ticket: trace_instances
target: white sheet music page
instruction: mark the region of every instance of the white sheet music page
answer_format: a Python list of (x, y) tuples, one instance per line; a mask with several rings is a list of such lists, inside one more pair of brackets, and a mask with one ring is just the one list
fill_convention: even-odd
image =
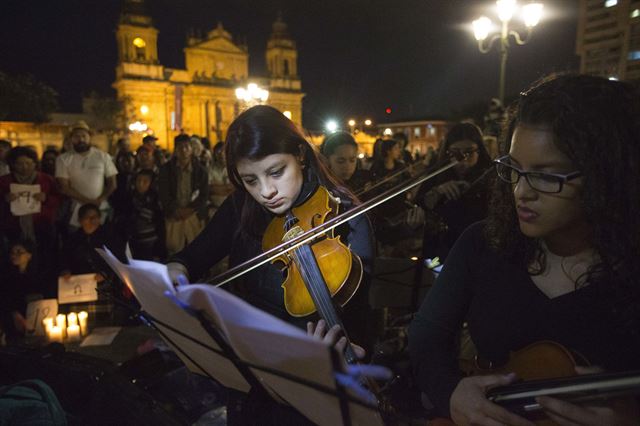
[[(225, 334), (239, 357), (247, 363), (283, 372), (330, 389), (336, 390), (329, 346), (323, 342), (308, 336), (306, 332), (271, 315), (256, 308), (222, 289), (204, 284), (195, 284), (178, 288), (177, 298), (196, 309), (206, 311), (212, 318), (214, 322)], [(338, 425), (342, 423), (340, 407), (336, 396), (327, 394), (285, 378), (255, 368), (251, 370), (265, 385), (315, 423), (322, 425)], [(352, 425), (384, 425), (376, 410), (369, 410), (356, 404), (350, 404)]]
[(165, 295), (167, 291), (175, 294), (175, 290), (168, 276), (166, 265), (148, 261), (131, 260), (129, 265), (123, 264), (107, 249), (96, 249), (130, 289), (141, 305), (143, 310), (156, 320), (153, 324), (166, 336), (162, 336), (190, 370), (200, 374), (212, 377), (224, 386), (247, 393), (250, 387), (231, 361), (214, 351), (220, 351), (219, 347), (196, 318), (188, 314)]

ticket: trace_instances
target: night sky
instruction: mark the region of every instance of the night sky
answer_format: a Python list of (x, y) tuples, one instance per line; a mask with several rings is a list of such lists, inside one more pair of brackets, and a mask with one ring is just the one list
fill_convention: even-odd
[[(368, 116), (385, 121), (413, 118), (444, 118), (458, 115), (471, 105), (484, 103), (497, 94), (499, 61), (496, 47), (487, 55), (481, 54), (470, 31), (470, 22), (483, 13), (497, 23), (492, 1), (432, 0), (223, 0), (147, 0), (148, 8), (159, 31), (159, 59), (167, 67), (184, 68), (185, 35), (190, 27), (208, 32), (220, 21), (236, 39), (247, 39), (250, 55), (250, 74), (266, 75), (264, 52), (272, 24), (280, 10), (298, 47), (299, 59), (298, 67), (306, 97), (303, 105), (304, 125), (316, 129), (328, 118), (343, 120)], [(2, 0), (0, 19), (0, 70), (12, 74), (30, 73), (53, 87), (60, 95), (61, 111), (80, 112), (81, 96), (93, 90), (105, 95), (116, 94), (110, 87), (115, 78), (116, 52), (115, 30), (121, 8), (121, 0)], [(516, 94), (537, 78), (554, 71), (577, 70), (579, 62), (575, 52), (575, 41), (578, 0), (546, 0), (545, 6), (546, 19), (537, 27), (531, 42), (525, 46), (514, 46), (510, 51), (507, 74), (507, 95)], [(384, 111), (386, 107), (393, 109), (389, 116)]]

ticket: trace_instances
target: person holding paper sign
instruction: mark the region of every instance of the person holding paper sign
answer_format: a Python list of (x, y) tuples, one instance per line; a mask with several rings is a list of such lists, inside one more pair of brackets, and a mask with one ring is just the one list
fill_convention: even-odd
[[(7, 156), (7, 161), (11, 170), (10, 174), (0, 177), (0, 229), (10, 241), (22, 238), (27, 238), (36, 241), (40, 247), (39, 254), (44, 255), (54, 250), (54, 228), (55, 214), (60, 202), (60, 195), (57, 190), (54, 179), (50, 176), (37, 171), (38, 158), (36, 153), (31, 148), (19, 146), (12, 149)], [(32, 197), (39, 205), (39, 212), (16, 215), (12, 213), (12, 205), (21, 197)], [(17, 188), (37, 187), (37, 192), (26, 192), (22, 194)]]
[[(494, 161), (496, 176), (488, 219), (470, 226), (456, 242), (433, 288), (429, 292), (409, 330), (409, 348), (418, 384), (436, 408), (436, 415), (452, 418), (457, 425), (528, 425), (533, 423), (487, 400), (486, 390), (511, 383), (518, 379), (512, 374), (492, 374), (462, 378), (457, 363), (457, 337), (464, 321), (468, 323), (470, 334), (483, 365), (498, 367), (505, 365), (512, 353), (539, 341), (554, 341), (586, 358), (591, 364), (613, 372), (635, 370), (640, 367), (640, 232), (640, 93), (628, 84), (597, 77), (565, 75), (542, 80), (520, 96), (507, 124), (502, 157)], [(578, 404), (544, 396), (537, 400), (545, 414), (560, 425), (640, 425), (637, 398), (621, 398)]]
[(11, 243), (9, 249), (9, 265), (3, 265), (0, 273), (2, 277), (2, 284), (0, 288), (0, 327), (5, 334), (9, 343), (23, 336), (27, 330), (26, 315), (27, 301), (50, 297), (54, 292), (54, 278), (41, 268), (37, 261), (35, 245), (31, 240), (20, 240)]
[(105, 278), (100, 272), (110, 270), (94, 248), (108, 247), (121, 261), (125, 261), (124, 248), (125, 243), (110, 225), (101, 225), (100, 221), (101, 215), (99, 207), (93, 204), (85, 204), (78, 210), (78, 216), (81, 228), (69, 236), (63, 247), (60, 263), (60, 276), (66, 277), (79, 274), (96, 273), (96, 282), (102, 282)]

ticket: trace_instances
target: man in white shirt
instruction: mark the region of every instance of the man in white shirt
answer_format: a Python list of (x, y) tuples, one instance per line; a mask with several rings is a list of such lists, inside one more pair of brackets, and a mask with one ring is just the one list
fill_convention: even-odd
[(79, 121), (71, 129), (70, 137), (73, 149), (59, 156), (56, 161), (56, 177), (62, 193), (73, 200), (72, 213), (69, 225), (73, 227), (79, 227), (77, 214), (80, 207), (84, 204), (90, 203), (99, 207), (102, 213), (102, 223), (109, 209), (108, 197), (115, 191), (117, 170), (110, 156), (106, 153), (90, 145), (91, 134), (89, 126), (83, 121)]

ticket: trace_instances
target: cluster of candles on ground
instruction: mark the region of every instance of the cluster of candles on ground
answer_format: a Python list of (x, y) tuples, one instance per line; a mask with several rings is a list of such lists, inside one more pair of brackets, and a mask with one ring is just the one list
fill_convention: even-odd
[(85, 310), (78, 313), (72, 312), (66, 315), (61, 313), (54, 318), (46, 318), (42, 320), (44, 330), (48, 341), (53, 342), (75, 342), (80, 341), (82, 336), (86, 336), (88, 333), (87, 322), (88, 318), (88, 314)]

